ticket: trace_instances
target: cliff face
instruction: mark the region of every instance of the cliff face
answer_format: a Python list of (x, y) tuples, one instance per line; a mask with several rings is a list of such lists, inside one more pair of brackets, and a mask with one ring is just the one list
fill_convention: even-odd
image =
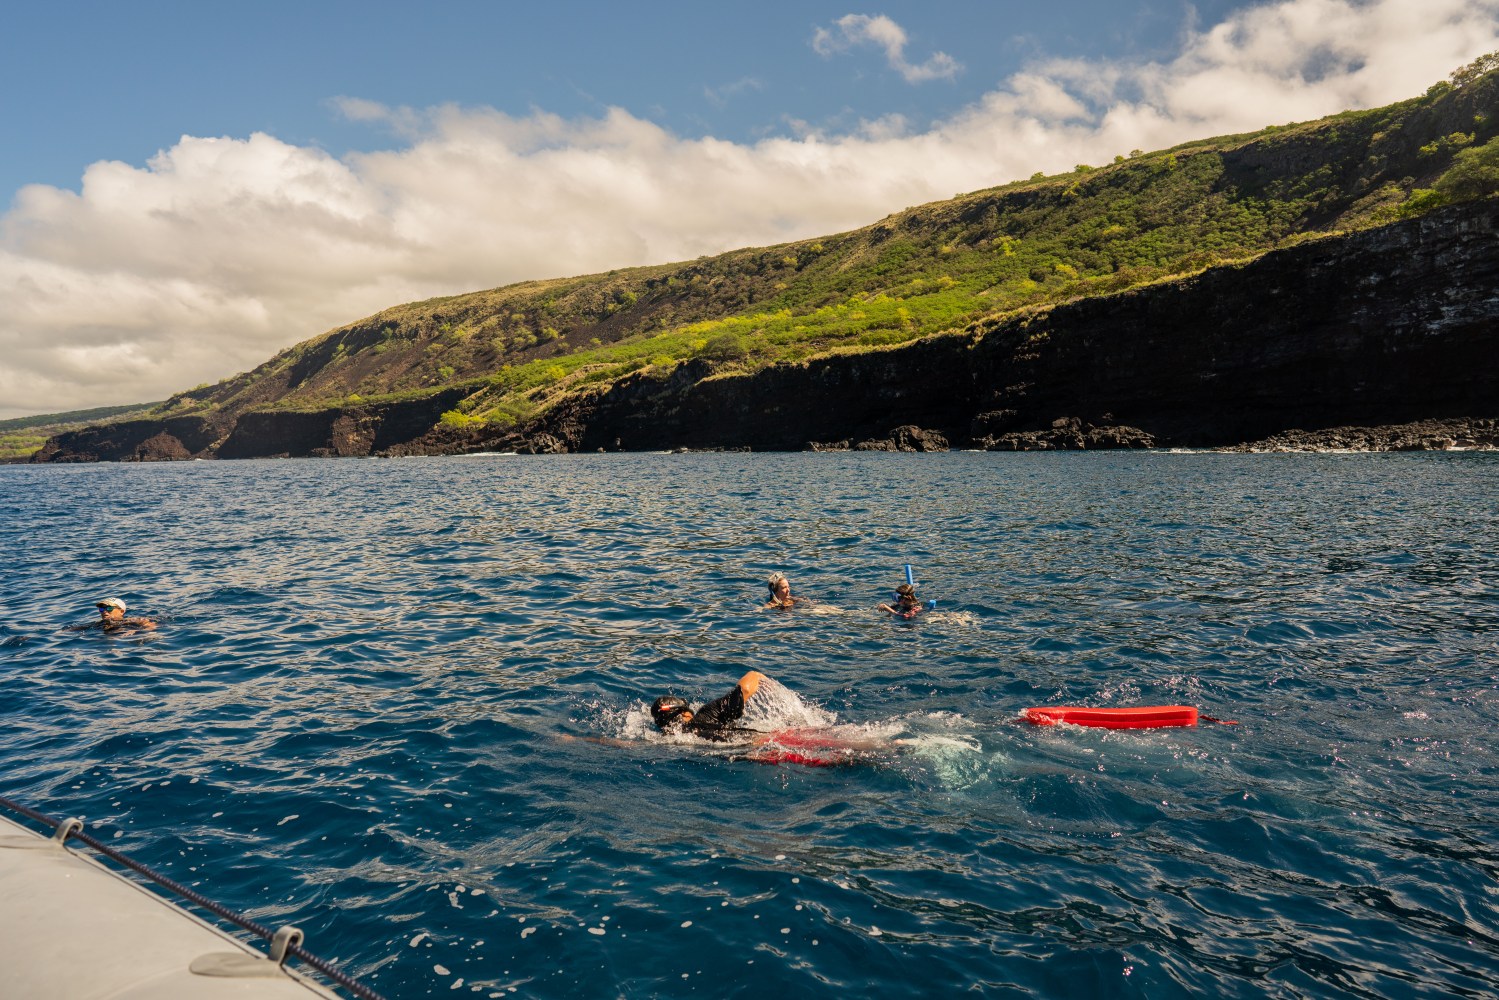
[(32, 458), (32, 462), (157, 461), (179, 460), (200, 456), (210, 451), (225, 430), (222, 426), (204, 417), (192, 415), (162, 419), (144, 419), (97, 425), (58, 435), (50, 440)]
[(455, 391), (406, 402), (309, 411), (249, 411), (235, 418), (215, 420), (197, 416), (174, 417), (161, 420), (141, 420), (91, 427), (52, 438), (33, 458), (33, 462), (164, 461), (198, 458), (319, 457), (362, 456), (383, 453), (429, 434), (443, 411), (454, 406), (464, 393)]
[(803, 448), (809, 443), (886, 438), (899, 424), (935, 428), (955, 444), (994, 447), (1008, 433), (1048, 429), (1061, 419), (1143, 429), (1159, 444), (1229, 445), (1290, 429), (1396, 423), (1423, 418), (1494, 415), (1499, 404), (1499, 203), (1491, 199), (1347, 237), (1330, 238), (1269, 254), (1247, 265), (1212, 269), (1192, 278), (976, 324), (963, 335), (937, 338), (882, 352), (769, 368), (748, 376), (694, 380), (696, 372), (680, 369), (662, 382), (645, 376), (551, 412), (532, 432), (550, 434), (574, 450), (700, 447)]
[(1179, 283), (1061, 307), (1037, 323), (997, 323), (986, 332), (983, 369), (993, 410), (1014, 410), (1018, 427), (1065, 415), (1133, 424), (1175, 444), (1223, 444), (1259, 437), (1289, 428), (1400, 422), (1419, 418), (1493, 414), (1499, 407), (1499, 280), (1499, 201), (1450, 208), (1420, 219), (1273, 253), (1243, 267), (1214, 269)]
[(709, 361), (690, 361), (659, 377), (647, 371), (604, 388), (574, 393), (519, 430), (460, 431), (439, 426), (438, 417), (462, 398), (461, 390), (406, 402), (311, 411), (250, 411), (223, 423), (192, 416), (93, 427), (56, 438), (36, 457), (41, 461), (70, 461), (437, 453), (493, 449), (540, 451), (693, 448), (803, 449), (811, 443), (881, 441), (906, 424), (935, 430), (956, 446), (1022, 447), (1026, 433), (1044, 432), (1053, 446), (1231, 445), (1291, 430), (1396, 423), (1421, 419), (1499, 414), (1499, 198), (1442, 209), (1414, 220), (1272, 252), (1244, 265), (1217, 267), (1190, 278), (976, 323), (965, 331), (885, 350), (768, 367), (749, 374), (716, 374)]

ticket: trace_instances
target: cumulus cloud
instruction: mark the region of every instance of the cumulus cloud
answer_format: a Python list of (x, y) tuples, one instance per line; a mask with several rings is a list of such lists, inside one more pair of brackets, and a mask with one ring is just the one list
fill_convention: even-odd
[(1283, 0), (1187, 36), (1174, 59), (1151, 63), (1047, 62), (1029, 66), (959, 113), (924, 128), (892, 117), (833, 133), (812, 130), (749, 144), (681, 137), (621, 110), (571, 121), (541, 112), (519, 118), (484, 109), (392, 109), (368, 102), (346, 102), (346, 113), (394, 127), (408, 137), (397, 150), (336, 157), (259, 133), (245, 138), (185, 137), (141, 167), (106, 161), (88, 167), (78, 193), (38, 185), (20, 190), (0, 230), (0, 416), (148, 400), (253, 367), (284, 347), (392, 304), (534, 278), (588, 273), (833, 233), (869, 223), (894, 210), (1028, 175), (1109, 159), (1116, 153), (1390, 102), (1420, 93), (1450, 70), (1499, 46), (1499, 0)]
[(874, 46), (884, 51), (888, 65), (901, 74), (908, 83), (918, 83), (936, 79), (950, 79), (963, 69), (961, 65), (945, 53), (938, 51), (918, 65), (907, 61), (904, 54), (908, 39), (904, 28), (885, 15), (848, 14), (834, 22), (832, 28), (817, 28), (812, 43), (814, 50), (826, 57), (859, 46)]

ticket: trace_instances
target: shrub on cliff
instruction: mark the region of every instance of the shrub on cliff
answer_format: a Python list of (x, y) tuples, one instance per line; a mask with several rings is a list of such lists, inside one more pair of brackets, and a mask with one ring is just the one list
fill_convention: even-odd
[(1435, 184), (1434, 189), (1453, 201), (1471, 200), (1484, 197), (1499, 191), (1499, 136), (1482, 145), (1462, 150), (1456, 154), (1451, 167)]
[(716, 361), (729, 361), (742, 359), (748, 355), (749, 350), (743, 336), (736, 332), (725, 332), (709, 339), (701, 351), (703, 357)]
[(442, 427), (457, 430), (463, 430), (484, 425), (487, 421), (482, 417), (470, 415), (457, 410), (451, 410), (443, 412), (439, 421)]
[(1418, 188), (1411, 191), (1407, 200), (1399, 206), (1398, 213), (1401, 218), (1408, 218), (1424, 214), (1449, 203), (1450, 199), (1447, 195), (1434, 189), (1422, 189)]

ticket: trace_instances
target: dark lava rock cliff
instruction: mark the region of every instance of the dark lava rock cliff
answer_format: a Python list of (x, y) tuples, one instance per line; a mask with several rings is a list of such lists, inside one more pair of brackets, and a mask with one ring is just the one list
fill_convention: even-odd
[(1499, 417), (1499, 201), (1491, 197), (1353, 235), (1326, 237), (1192, 277), (979, 322), (966, 330), (897, 347), (727, 375), (705, 361), (687, 362), (661, 377), (648, 370), (609, 386), (574, 392), (527, 425), (507, 431), (444, 428), (437, 420), (462, 394), (310, 411), (253, 410), (221, 423), (193, 416), (92, 427), (53, 438), (36, 461), (159, 460), (205, 457), (437, 454), (491, 449), (542, 452), (689, 448), (929, 450), (943, 446), (1007, 449), (1235, 445), (1296, 431), (1403, 424), (1420, 420)]
[(1298, 428), (1396, 424), (1420, 419), (1493, 416), (1499, 406), (1499, 203), (1492, 199), (1346, 237), (1327, 238), (1177, 281), (977, 324), (961, 335), (934, 338), (886, 351), (767, 368), (751, 375), (717, 378), (682, 369), (661, 381), (644, 376), (592, 396), (580, 396), (551, 412), (529, 432), (548, 434), (572, 450), (694, 448), (798, 449), (890, 440), (905, 425), (931, 429), (957, 446), (988, 448), (1061, 448), (1234, 445)]

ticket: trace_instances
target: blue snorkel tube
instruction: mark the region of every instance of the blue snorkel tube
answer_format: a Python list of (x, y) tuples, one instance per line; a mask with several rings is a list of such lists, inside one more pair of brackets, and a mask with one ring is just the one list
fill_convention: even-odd
[[(915, 583), (912, 564), (906, 563), (904, 566), (906, 581), (908, 585), (915, 589)], [(936, 599), (931, 599), (926, 602), (926, 606), (928, 610), (934, 610), (937, 605)]]

